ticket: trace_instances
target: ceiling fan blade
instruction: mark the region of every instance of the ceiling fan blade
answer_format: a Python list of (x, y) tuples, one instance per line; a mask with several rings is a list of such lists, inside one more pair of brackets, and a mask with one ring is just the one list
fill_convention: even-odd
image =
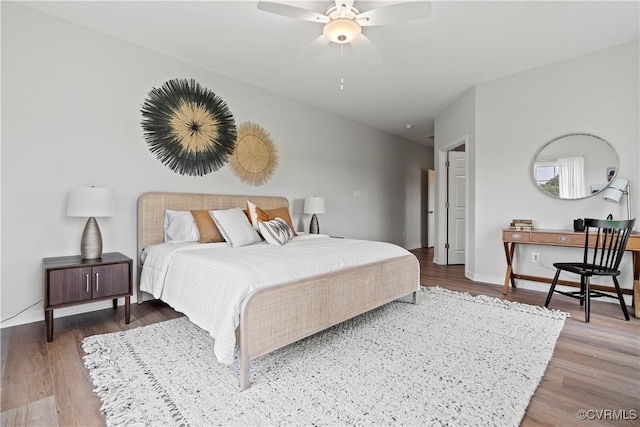
[[(351, 9), (353, 5), (354, 0), (335, 0), (336, 7), (337, 9), (340, 13), (342, 18), (346, 17), (342, 14), (344, 13), (346, 15)], [(344, 10), (341, 9), (344, 4)]]
[(363, 35), (365, 34), (361, 34), (353, 40), (350, 43), (358, 55), (370, 65), (375, 66), (380, 65), (383, 61), (382, 55), (370, 39)]
[(319, 54), (322, 49), (327, 46), (331, 42), (323, 34), (314, 40), (301, 51), (296, 58), (296, 62), (305, 62), (310, 60), (314, 57)]
[(369, 26), (388, 25), (416, 20), (428, 17), (430, 15), (432, 7), (430, 1), (418, 1), (395, 4), (374, 9), (360, 14), (356, 16), (357, 22), (362, 26)]
[(313, 22), (325, 23), (330, 20), (328, 16), (309, 10), (293, 6), (267, 1), (258, 1), (257, 5), (258, 9), (279, 15)]

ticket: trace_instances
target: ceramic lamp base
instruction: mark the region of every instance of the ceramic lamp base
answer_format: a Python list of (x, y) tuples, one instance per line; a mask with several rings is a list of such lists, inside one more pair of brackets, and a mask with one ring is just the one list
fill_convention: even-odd
[(319, 234), (319, 226), (316, 214), (313, 214), (310, 225), (309, 233), (312, 234)]
[(102, 240), (100, 230), (97, 222), (94, 217), (90, 217), (86, 224), (82, 235), (81, 244), (81, 253), (82, 259), (97, 259), (101, 258), (102, 250)]

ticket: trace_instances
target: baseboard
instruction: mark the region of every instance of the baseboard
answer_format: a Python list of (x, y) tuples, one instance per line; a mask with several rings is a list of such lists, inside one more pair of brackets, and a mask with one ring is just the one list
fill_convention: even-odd
[(413, 243), (415, 244), (408, 245), (404, 248), (408, 250), (413, 250), (425, 248), (428, 247), (424, 244), (420, 243)]
[[(105, 309), (113, 307), (111, 299), (89, 303), (53, 310), (54, 318), (58, 318), (91, 312)], [(44, 309), (42, 305), (24, 312), (12, 319), (5, 321), (0, 325), (0, 329), (37, 322), (44, 321)], [(135, 292), (131, 299), (131, 304), (135, 304), (137, 300)], [(124, 298), (118, 298), (118, 306), (124, 305)]]
[[(518, 288), (523, 289), (540, 292), (543, 296), (548, 293), (550, 285), (548, 284), (518, 279), (516, 283)], [(467, 277), (471, 280), (484, 283), (503, 286), (504, 284), (504, 277), (498, 277), (487, 275), (475, 275), (472, 277)], [(577, 288), (558, 285), (557, 289), (567, 291), (575, 291)], [(606, 298), (598, 299), (598, 300), (610, 303), (619, 304), (618, 300)], [(632, 297), (631, 295), (624, 295), (625, 302), (629, 305), (631, 305)]]
[(498, 276), (478, 274), (470, 274), (472, 275), (466, 277), (470, 279), (477, 282), (481, 282), (490, 284), (501, 285), (504, 283), (504, 276)]
[(40, 308), (35, 308), (31, 310), (27, 310), (16, 317), (12, 319), (8, 320), (4, 322), (0, 325), (0, 329), (2, 329), (14, 326), (42, 321), (44, 320), (44, 311), (41, 305)]

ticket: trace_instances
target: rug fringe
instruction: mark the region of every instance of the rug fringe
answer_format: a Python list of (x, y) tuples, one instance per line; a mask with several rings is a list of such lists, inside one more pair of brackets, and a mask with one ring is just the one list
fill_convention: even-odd
[(93, 336), (85, 339), (82, 344), (82, 348), (86, 354), (83, 358), (85, 367), (89, 370), (94, 385), (99, 384), (93, 391), (97, 394), (102, 403), (101, 412), (106, 416), (108, 425), (146, 426), (144, 411), (136, 406), (133, 391), (122, 381), (123, 375), (112, 361), (111, 349), (108, 347), (107, 340), (100, 336)]
[(467, 301), (482, 303), (488, 303), (495, 304), (519, 311), (551, 318), (564, 320), (569, 317), (571, 317), (569, 313), (554, 309), (550, 309), (540, 306), (526, 304), (483, 295), (472, 296), (469, 292), (453, 291), (436, 285), (434, 286), (422, 286), (421, 291), (425, 293), (437, 293), (444, 294)]

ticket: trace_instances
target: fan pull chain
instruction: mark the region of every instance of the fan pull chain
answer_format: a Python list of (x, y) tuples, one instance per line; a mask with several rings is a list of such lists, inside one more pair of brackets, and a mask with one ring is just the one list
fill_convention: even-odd
[[(341, 44), (340, 47), (341, 52), (340, 55), (340, 61), (342, 67), (344, 63), (344, 44)], [(340, 79), (340, 90), (344, 90), (344, 79), (342, 76)]]

